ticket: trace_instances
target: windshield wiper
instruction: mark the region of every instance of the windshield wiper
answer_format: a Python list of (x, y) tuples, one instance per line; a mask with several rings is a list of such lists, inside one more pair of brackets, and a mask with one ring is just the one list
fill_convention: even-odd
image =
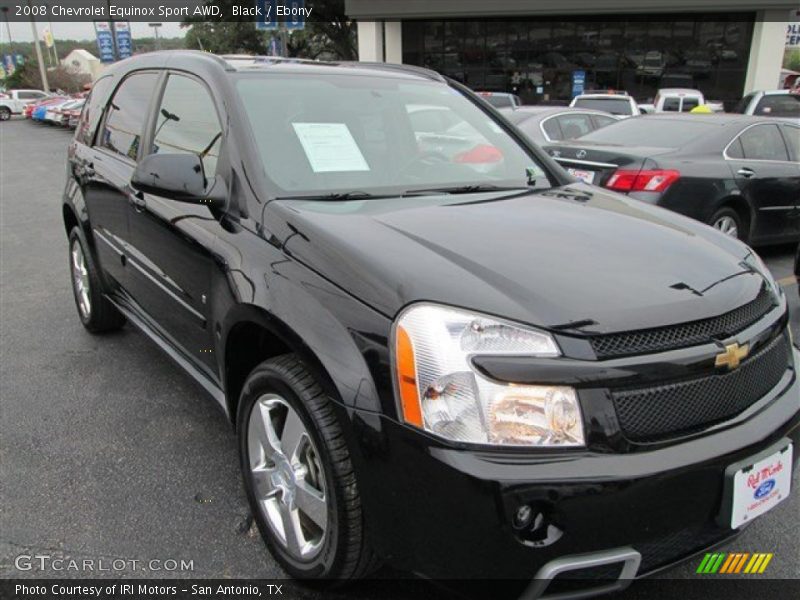
[(465, 194), (500, 191), (512, 191), (527, 190), (532, 189), (528, 186), (500, 186), (492, 184), (477, 184), (473, 185), (436, 188), (416, 189), (409, 190), (402, 194), (403, 197), (408, 197), (420, 195), (443, 194)]
[(275, 200), (331, 200), (335, 201), (352, 200), (364, 199), (387, 198), (393, 196), (377, 195), (365, 192), (357, 191), (353, 191), (351, 192), (344, 192), (325, 194), (296, 195), (294, 196), (284, 196), (276, 197)]

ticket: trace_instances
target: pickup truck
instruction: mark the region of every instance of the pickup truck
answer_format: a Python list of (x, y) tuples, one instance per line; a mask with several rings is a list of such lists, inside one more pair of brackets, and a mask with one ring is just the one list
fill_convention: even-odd
[(19, 90), (10, 90), (0, 95), (0, 121), (7, 121), (15, 114), (22, 114), (23, 110), (26, 105), (40, 100), (49, 96), (49, 94), (41, 90), (25, 89)]

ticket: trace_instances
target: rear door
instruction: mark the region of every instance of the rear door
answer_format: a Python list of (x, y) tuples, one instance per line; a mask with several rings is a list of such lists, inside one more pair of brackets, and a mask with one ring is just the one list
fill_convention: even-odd
[(726, 147), (725, 155), (741, 193), (753, 209), (755, 219), (751, 230), (752, 241), (778, 241), (796, 236), (798, 232), (798, 220), (796, 216), (797, 199), (800, 194), (800, 166), (790, 159), (789, 150), (777, 123), (761, 123), (746, 128)]
[[(89, 214), (98, 259), (102, 269), (110, 279), (109, 284), (126, 287), (125, 264), (129, 253), (128, 198), (129, 182), (138, 159), (146, 118), (159, 77), (156, 71), (133, 73), (125, 78), (117, 88), (106, 107), (101, 125), (94, 140), (94, 145), (76, 163), (76, 174), (83, 183), (83, 193)], [(84, 135), (85, 131), (79, 131), (78, 135)]]
[[(214, 261), (211, 252), (221, 226), (217, 216), (207, 207), (134, 191), (129, 209), (130, 235), (131, 244), (130, 255), (129, 291), (141, 308), (156, 320), (163, 333), (196, 364), (216, 379), (213, 337), (210, 322), (210, 283)], [(216, 175), (223, 141), (221, 119), (209, 90), (201, 80), (186, 74), (170, 73), (154, 118), (147, 153), (189, 153), (201, 156), (206, 178), (210, 180)]]

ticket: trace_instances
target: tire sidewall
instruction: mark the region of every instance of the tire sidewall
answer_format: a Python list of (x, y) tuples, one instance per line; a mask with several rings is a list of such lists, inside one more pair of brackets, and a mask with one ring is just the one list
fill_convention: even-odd
[(0, 121), (9, 121), (11, 118), (12, 114), (11, 110), (7, 107), (0, 107)]
[[(248, 378), (240, 398), (237, 423), (239, 454), (245, 490), (255, 522), (264, 541), (271, 553), (287, 572), (299, 579), (315, 579), (328, 578), (335, 570), (336, 552), (340, 537), (339, 532), (340, 517), (339, 508), (342, 504), (338, 488), (335, 484), (335, 474), (328, 456), (327, 447), (321, 437), (313, 417), (294, 389), (276, 372), (268, 366), (261, 366)], [(301, 418), (316, 448), (324, 474), (328, 516), (324, 544), (318, 555), (309, 561), (300, 561), (290, 555), (274, 537), (271, 527), (266, 521), (255, 496), (252, 475), (250, 470), (247, 439), (249, 418), (256, 400), (268, 392), (278, 394), (291, 405)]]
[[(81, 233), (78, 227), (74, 227), (70, 233), (69, 238), (69, 254), (70, 283), (72, 292), (79, 318), (85, 327), (91, 328), (92, 324), (92, 317), (94, 316), (96, 308), (96, 298), (97, 292), (95, 284), (96, 277), (93, 278), (94, 264), (87, 250), (87, 246)], [(88, 318), (81, 311), (74, 280), (74, 267), (72, 261), (72, 250), (75, 243), (79, 243), (84, 258), (84, 262), (89, 273), (90, 288), (89, 292), (90, 306), (90, 310)]]
[(712, 216), (709, 222), (710, 226), (716, 229), (715, 224), (720, 218), (727, 216), (735, 220), (737, 227), (738, 234), (735, 239), (746, 243), (748, 238), (748, 233), (744, 229), (744, 221), (737, 211), (729, 207), (724, 207), (717, 210)]

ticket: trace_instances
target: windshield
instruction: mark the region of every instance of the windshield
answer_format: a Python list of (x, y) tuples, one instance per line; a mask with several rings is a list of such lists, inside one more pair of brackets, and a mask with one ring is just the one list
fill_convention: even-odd
[(660, 120), (648, 117), (618, 121), (603, 128), (583, 136), (579, 139), (601, 144), (659, 147), (660, 148), (679, 148), (696, 139), (719, 130), (719, 125), (694, 121), (685, 121), (680, 119)]
[(266, 176), (278, 190), (277, 196), (314, 196), (349, 193), (363, 195), (397, 195), (415, 190), (472, 186), (527, 187), (530, 182), (541, 187), (550, 187), (545, 173), (537, 161), (491, 118), (455, 89), (441, 83), (358, 75), (292, 74), (240, 74), (236, 84), (248, 117)]
[(578, 98), (572, 106), (582, 108), (590, 108), (620, 115), (632, 115), (631, 102), (626, 98)]

